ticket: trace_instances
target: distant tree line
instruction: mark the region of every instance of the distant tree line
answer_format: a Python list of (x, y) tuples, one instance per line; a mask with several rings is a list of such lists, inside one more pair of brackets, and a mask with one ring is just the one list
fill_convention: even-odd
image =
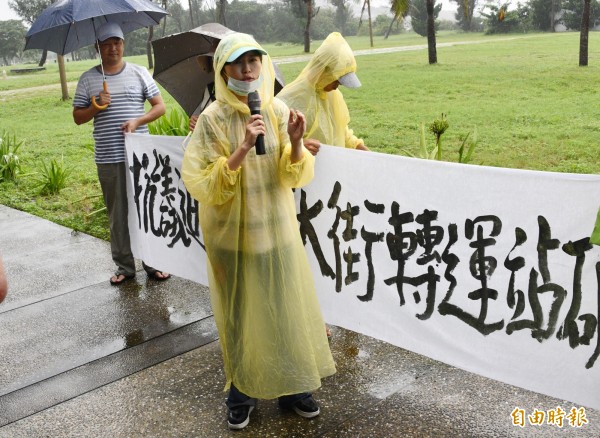
[[(304, 43), (304, 34), (306, 22), (306, 2), (312, 0), (275, 0), (267, 3), (254, 1), (215, 1), (210, 3), (199, 0), (163, 0), (154, 2), (166, 9), (170, 14), (152, 29), (152, 40), (175, 33), (183, 32), (208, 22), (219, 22), (234, 30), (252, 34), (259, 42), (286, 42), (300, 44)], [(52, 0), (10, 0), (9, 5), (23, 20), (0, 21), (0, 60), (6, 63), (12, 58), (39, 58), (42, 51), (32, 50), (23, 53), (25, 37), (28, 28), (42, 11), (51, 4)], [(319, 40), (323, 39), (331, 32), (338, 31), (347, 36), (358, 35), (366, 30), (359, 29), (358, 18), (352, 15), (350, 4), (351, 0), (330, 0), (330, 6), (326, 8), (319, 8), (314, 6), (309, 38)], [(140, 29), (126, 35), (125, 56), (146, 54), (147, 50), (148, 29)], [(66, 56), (67, 59), (76, 60), (96, 57), (94, 46), (89, 46)], [(378, 35), (384, 35), (392, 17), (381, 16), (374, 21), (374, 31)], [(401, 26), (393, 28), (392, 33), (400, 33), (405, 29)]]
[[(511, 8), (511, 1), (499, 5), (488, 4), (483, 7), (480, 14), (483, 19), (483, 26), (487, 34), (507, 33), (537, 31), (554, 31), (557, 25), (563, 25), (567, 30), (580, 31), (583, 23), (587, 21), (590, 29), (600, 24), (600, 2), (596, 0), (530, 0), (526, 3), (517, 3), (516, 8)], [(586, 2), (590, 7), (589, 21), (585, 20), (583, 16)]]
[[(273, 0), (266, 2), (231, 0), (216, 0), (209, 2), (202, 0), (154, 0), (171, 14), (151, 30), (150, 37), (156, 39), (171, 34), (185, 31), (209, 22), (219, 22), (234, 30), (252, 34), (260, 42), (286, 42), (306, 45), (307, 41), (324, 39), (331, 31), (340, 31), (344, 36), (361, 35), (368, 33), (368, 26), (359, 26), (359, 19), (352, 14), (351, 4), (355, 0), (328, 0), (328, 7), (317, 7), (314, 0)], [(590, 29), (600, 22), (600, 5), (598, 0), (530, 0), (509, 10), (510, 2), (499, 5), (488, 3), (481, 5), (484, 0), (450, 0), (457, 4), (456, 25), (465, 32), (503, 33), (537, 31), (553, 31), (556, 24), (561, 23), (569, 30), (580, 30), (585, 1), (590, 3)], [(10, 0), (9, 5), (24, 21), (14, 20), (0, 21), (0, 63), (7, 64), (13, 59), (38, 59), (41, 66), (45, 61), (45, 54), (36, 50), (23, 52), (26, 30), (43, 10), (51, 4), (53, 0)], [(382, 36), (405, 31), (404, 17), (410, 15), (411, 26), (420, 35), (427, 36), (427, 3), (433, 3), (434, 26), (437, 31), (442, 24), (437, 19), (441, 6), (440, 0), (390, 0), (390, 14), (376, 16), (372, 22), (373, 35)], [(127, 35), (125, 56), (147, 54), (148, 29), (141, 29)], [(89, 59), (97, 55), (91, 45), (68, 55), (67, 60)]]

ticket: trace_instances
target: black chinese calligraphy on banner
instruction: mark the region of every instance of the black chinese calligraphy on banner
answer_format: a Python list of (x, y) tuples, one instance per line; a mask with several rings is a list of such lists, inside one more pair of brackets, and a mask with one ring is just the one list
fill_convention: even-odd
[(128, 170), (129, 225), (132, 250), (135, 257), (143, 260), (149, 265), (181, 277), (203, 284), (208, 284), (205, 252), (198, 219), (198, 202), (189, 195), (182, 181), (180, 170), (183, 157), (182, 137), (173, 137), (153, 136), (142, 134), (127, 134), (126, 139)]
[[(298, 223), (310, 262), (326, 321), (494, 379), (598, 409), (600, 405), (600, 344), (599, 340), (600, 248), (589, 243), (598, 207), (596, 196), (600, 191), (600, 176), (548, 173), (445, 163), (323, 146), (319, 154), (313, 183), (296, 192)], [(152, 263), (183, 277), (207, 284), (204, 253), (197, 224), (198, 207), (184, 190), (177, 170), (182, 156), (181, 138), (127, 135), (131, 175), (130, 227), (136, 229), (137, 255), (151, 253)]]

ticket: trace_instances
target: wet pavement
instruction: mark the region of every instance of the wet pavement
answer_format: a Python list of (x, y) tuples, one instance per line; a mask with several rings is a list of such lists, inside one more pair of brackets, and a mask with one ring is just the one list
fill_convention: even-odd
[[(227, 429), (222, 361), (207, 288), (177, 277), (163, 283), (148, 279), (140, 268), (136, 280), (117, 288), (107, 282), (113, 270), (108, 243), (0, 205), (0, 246), (9, 282), (9, 296), (0, 306), (0, 437), (225, 437), (229, 436), (268, 437), (413, 437), (600, 436), (600, 412), (484, 378), (339, 327), (332, 327), (331, 346), (339, 373), (323, 381), (323, 387), (314, 394), (321, 404), (321, 415), (310, 421), (279, 409), (275, 400), (261, 400), (252, 415), (249, 427), (233, 433)], [(553, 424), (514, 426), (510, 415), (517, 406), (528, 414), (557, 409), (586, 408), (583, 427), (571, 426), (566, 418), (562, 428)]]

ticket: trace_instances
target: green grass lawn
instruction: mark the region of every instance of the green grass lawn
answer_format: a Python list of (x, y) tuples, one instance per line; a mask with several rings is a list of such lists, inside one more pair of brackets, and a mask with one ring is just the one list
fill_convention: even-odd
[[(357, 56), (358, 74), (363, 84), (359, 89), (342, 89), (352, 116), (351, 126), (372, 150), (385, 153), (419, 155), (419, 128), (422, 123), (428, 124), (445, 113), (450, 126), (443, 138), (443, 160), (457, 161), (457, 151), (465, 135), (476, 131), (478, 140), (474, 156), (474, 163), (494, 166), (562, 172), (595, 173), (600, 172), (600, 160), (596, 159), (600, 132), (600, 108), (598, 101), (600, 78), (600, 33), (590, 33), (589, 67), (578, 67), (579, 33), (505, 35), (492, 37), (479, 34), (441, 33), (438, 37), (438, 65), (428, 65), (426, 49), (374, 55)], [(58, 68), (51, 62), (44, 72), (22, 75), (9, 74), (7, 79), (0, 78), (0, 131), (7, 130), (24, 142), (19, 154), (24, 174), (16, 182), (0, 182), (0, 203), (31, 213), (102, 238), (108, 238), (107, 221), (104, 213), (92, 214), (103, 206), (92, 153), (91, 123), (78, 127), (73, 123), (71, 101), (60, 101), (60, 87), (38, 88), (24, 92), (20, 89), (58, 83)], [(41, 196), (35, 182), (40, 162), (52, 158), (62, 159), (73, 170), (66, 188), (55, 196)], [(411, 33), (375, 40), (375, 48), (424, 45), (427, 40)], [(301, 45), (271, 44), (264, 47), (275, 57), (303, 55)], [(68, 80), (74, 83), (82, 72), (94, 65), (94, 61), (66, 62)], [(291, 81), (305, 63), (280, 64), (286, 81)], [(349, 38), (350, 45), (356, 50), (369, 49), (369, 38)], [(145, 55), (127, 59), (147, 66)], [(179, 107), (166, 93), (165, 99), (169, 108)], [(440, 45), (458, 41), (472, 43), (444, 47)], [(434, 142), (433, 135), (426, 133), (431, 147)], [(311, 48), (316, 49), (320, 42), (313, 41)], [(75, 87), (72, 83), (68, 92), (73, 95)]]

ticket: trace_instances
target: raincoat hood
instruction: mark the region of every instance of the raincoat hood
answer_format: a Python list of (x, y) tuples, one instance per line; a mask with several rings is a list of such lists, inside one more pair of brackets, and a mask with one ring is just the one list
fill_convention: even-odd
[(227, 88), (227, 84), (221, 73), (228, 59), (236, 52), (245, 47), (249, 50), (257, 50), (262, 52), (262, 62), (261, 75), (263, 79), (262, 84), (258, 91), (261, 99), (261, 108), (270, 105), (273, 99), (275, 74), (271, 59), (267, 53), (255, 40), (251, 35), (242, 33), (233, 33), (224, 37), (220, 42), (214, 54), (213, 65), (215, 73), (215, 91), (216, 99), (230, 105), (240, 112), (249, 114), (250, 112), (248, 107), (245, 103), (240, 101), (236, 95), (232, 91)]
[(312, 58), (294, 81), (284, 87), (277, 97), (282, 100), (290, 107), (302, 111), (306, 116), (307, 127), (304, 137), (318, 140), (322, 143), (329, 145), (351, 148), (356, 148), (358, 144), (363, 143), (361, 139), (357, 138), (349, 127), (350, 117), (348, 109), (340, 89), (335, 89), (328, 92), (324, 91), (325, 87), (346, 74), (356, 72), (356, 63), (352, 50), (340, 33), (334, 32), (329, 35), (315, 52)]
[(333, 32), (327, 37), (316, 51), (307, 65), (300, 74), (298, 79), (303, 78), (315, 85), (315, 89), (320, 92), (327, 85), (337, 80), (342, 76), (351, 72), (355, 73), (357, 68), (355, 59), (352, 50), (342, 35), (338, 32)]

